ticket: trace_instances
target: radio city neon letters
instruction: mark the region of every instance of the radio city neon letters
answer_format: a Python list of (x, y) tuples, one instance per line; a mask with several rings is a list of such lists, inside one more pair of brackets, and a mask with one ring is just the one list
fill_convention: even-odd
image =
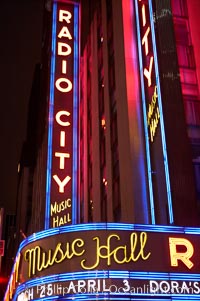
[[(153, 56), (150, 57), (149, 67), (148, 70), (145, 66), (144, 72), (144, 76), (147, 78), (148, 82), (148, 86), (150, 87), (152, 83), (151, 79), (152, 75), (153, 60)], [(146, 46), (145, 47), (145, 55), (147, 56), (149, 53), (149, 47), (148, 36), (150, 32), (150, 27), (148, 26), (142, 39), (142, 45)], [(143, 3), (142, 8), (142, 22), (144, 28), (146, 24), (146, 7)]]
[[(61, 92), (66, 93), (71, 91), (73, 86), (71, 81), (69, 79), (62, 77), (58, 79), (57, 78), (55, 85), (57, 89)], [(58, 41), (57, 47), (58, 51), (57, 53), (59, 57), (60, 56), (66, 57), (69, 56), (71, 54), (72, 50), (69, 44)], [(68, 11), (63, 10), (59, 10), (59, 22), (66, 22), (67, 24), (71, 23), (72, 14)], [(72, 39), (71, 33), (69, 31), (67, 26), (63, 26), (59, 33), (57, 37), (60, 39), (63, 38), (70, 40)], [(62, 74), (67, 74), (67, 63), (66, 59), (63, 59), (62, 62)], [(64, 84), (64, 87), (61, 86), (61, 84)]]
[[(51, 71), (54, 76), (51, 83), (54, 97), (52, 119), (53, 117), (52, 140), (52, 144), (49, 145), (52, 149), (51, 178), (50, 205), (48, 208), (48, 212), (50, 219), (50, 227), (59, 227), (67, 224), (71, 224), (73, 205), (72, 194), (73, 186), (72, 181), (74, 156), (73, 152), (74, 116), (74, 62), (75, 58), (74, 53), (74, 8), (72, 4), (64, 5), (59, 3), (56, 10), (57, 14), (55, 18), (57, 33), (52, 35), (55, 48), (51, 51), (54, 55), (52, 58), (53, 66)], [(68, 204), (66, 207), (66, 201), (67, 200)]]
[[(60, 131), (60, 147), (66, 147), (66, 134), (64, 130), (65, 127), (69, 127), (71, 126), (70, 122), (65, 120), (65, 118), (70, 116), (70, 112), (64, 110), (57, 112), (55, 119), (57, 123), (62, 127)], [(58, 39), (60, 39), (64, 38), (68, 40), (72, 39), (71, 33), (69, 32), (68, 28), (65, 23), (70, 24), (72, 16), (70, 12), (65, 10), (59, 10), (59, 22), (64, 22), (65, 25), (63, 26), (58, 34)], [(61, 74), (67, 74), (67, 62), (66, 58), (70, 55), (72, 51), (70, 45), (65, 42), (61, 42), (58, 40), (57, 49), (57, 56), (63, 56), (64, 58), (61, 63), (62, 67)], [(62, 93), (67, 93), (71, 91), (73, 86), (71, 81), (67, 78), (61, 77), (56, 80), (55, 85), (58, 91)], [(58, 186), (60, 194), (65, 192), (65, 186), (69, 183), (71, 179), (70, 175), (65, 175), (67, 176), (61, 180), (57, 174), (54, 174), (53, 177), (54, 180)], [(55, 152), (54, 156), (59, 159), (59, 168), (63, 170), (65, 169), (65, 160), (70, 159), (70, 153)], [(64, 83), (64, 88), (63, 86)]]
[[(53, 178), (57, 184), (59, 188), (59, 192), (62, 193), (64, 193), (64, 189), (67, 184), (71, 179), (72, 178), (68, 175), (62, 180), (57, 176), (59, 175), (53, 175)], [(70, 122), (66, 121), (62, 121), (61, 118), (63, 116), (70, 116), (70, 113), (66, 111), (59, 111), (56, 115), (56, 122), (62, 127), (66, 127), (70, 126)], [(60, 169), (64, 169), (65, 167), (65, 159), (66, 159), (70, 158), (70, 154), (68, 153), (55, 152), (55, 157), (56, 157), (60, 158), (59, 163), (59, 167)], [(65, 131), (60, 130), (60, 146), (64, 147), (65, 145), (66, 138), (65, 135)]]

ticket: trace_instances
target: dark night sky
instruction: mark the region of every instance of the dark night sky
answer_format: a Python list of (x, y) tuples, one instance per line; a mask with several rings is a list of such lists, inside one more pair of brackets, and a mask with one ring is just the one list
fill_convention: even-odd
[(0, 7), (0, 35), (1, 39), (0, 48), (0, 93), (1, 97), (0, 104), (0, 129), (1, 133), (0, 154), (0, 205), (6, 208), (9, 213), (13, 212), (15, 208), (17, 181), (17, 167), (20, 156), (22, 145), (26, 135), (27, 111), (35, 64), (40, 61), (42, 26), (42, 20), (43, 0), (2, 0)]

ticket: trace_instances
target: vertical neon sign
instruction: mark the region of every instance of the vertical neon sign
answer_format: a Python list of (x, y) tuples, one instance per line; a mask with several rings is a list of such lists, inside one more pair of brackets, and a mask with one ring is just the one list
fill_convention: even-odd
[(67, 225), (76, 223), (77, 207), (77, 176), (78, 154), (78, 137), (77, 133), (78, 129), (78, 110), (79, 88), (79, 81), (78, 77), (79, 71), (79, 4), (67, 1), (54, 1), (53, 6), (52, 31), (52, 50), (51, 63), (50, 86), (49, 111), (48, 144), (47, 172), (46, 193), (46, 204), (45, 229)]
[(168, 216), (160, 220), (166, 220), (168, 219), (171, 224), (174, 222), (172, 206), (172, 201), (170, 183), (165, 135), (163, 114), (162, 111), (162, 102), (159, 77), (156, 44), (153, 16), (152, 1), (150, 0), (135, 0), (136, 18), (138, 42), (138, 48), (140, 68), (140, 73), (144, 122), (145, 137), (147, 161), (150, 203), (152, 224), (156, 224), (156, 211), (161, 213), (163, 208), (167, 207)]

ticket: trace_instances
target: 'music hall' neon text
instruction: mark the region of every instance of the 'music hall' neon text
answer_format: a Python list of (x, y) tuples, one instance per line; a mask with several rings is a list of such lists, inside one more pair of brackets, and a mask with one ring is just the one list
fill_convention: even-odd
[[(94, 262), (89, 265), (87, 256), (81, 258), (80, 264), (80, 268), (87, 270), (91, 270), (99, 267), (101, 259), (106, 259), (106, 265), (109, 267), (114, 262), (118, 264), (125, 264), (131, 262), (136, 262), (140, 260), (146, 260), (150, 257), (151, 253), (146, 251), (147, 233), (141, 232), (140, 234), (133, 232), (130, 236), (129, 246), (120, 244), (121, 237), (116, 234), (112, 234), (107, 237), (106, 244), (101, 244), (99, 236), (93, 237), (93, 242), (95, 242), (95, 246), (93, 246), (94, 253)], [(59, 264), (65, 260), (70, 260), (74, 257), (80, 257), (87, 253), (86, 250), (86, 244), (84, 240), (80, 238), (76, 238), (71, 243), (67, 242), (63, 244), (59, 242), (53, 251), (52, 249), (44, 252), (40, 246), (37, 246), (31, 249), (26, 250), (24, 257), (28, 264), (28, 271), (29, 278), (41, 271), (55, 264)], [(114, 248), (110, 245), (114, 243), (119, 242), (118, 246)]]

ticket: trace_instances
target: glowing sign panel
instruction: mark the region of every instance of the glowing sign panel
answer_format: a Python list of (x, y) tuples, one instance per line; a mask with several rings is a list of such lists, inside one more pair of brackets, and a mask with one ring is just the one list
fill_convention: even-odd
[[(200, 292), (200, 252), (200, 229), (169, 227), (154, 227), (147, 225), (130, 225), (116, 224), (116, 230), (113, 224), (107, 224), (89, 224), (63, 227), (63, 228), (52, 229), (35, 234), (22, 242), (9, 283), (5, 300), (16, 300), (17, 296), (29, 295), (31, 300), (46, 297), (47, 292), (52, 296), (80, 293), (80, 289), (84, 287), (84, 293), (106, 293), (115, 286), (120, 289), (117, 293), (136, 294), (135, 288), (140, 287), (147, 288), (138, 294), (162, 293), (170, 295), (177, 294), (190, 294), (192, 289), (195, 294)], [(55, 288), (51, 293), (47, 288)]]
[[(147, 169), (149, 189), (149, 196), (152, 224), (170, 222), (171, 224), (174, 222), (169, 172), (166, 140), (164, 120), (162, 94), (160, 82), (158, 61), (159, 57), (157, 56), (156, 29), (156, 8), (153, 7), (154, 1), (150, 0), (135, 0), (136, 18), (138, 45), (138, 55), (140, 67), (140, 71), (141, 93), (143, 113), (144, 123), (144, 136), (146, 149)], [(168, 209), (164, 212), (161, 208), (165, 207)], [(159, 213), (162, 212), (162, 217)]]
[[(36, 286), (27, 288), (26, 290), (22, 291), (18, 297), (17, 301), (22, 300), (18, 298), (25, 297), (29, 300), (36, 300), (44, 298), (55, 297), (59, 296), (67, 298), (70, 293), (70, 295), (75, 294), (81, 296), (84, 294), (85, 299), (88, 293), (90, 298), (85, 300), (95, 300), (95, 294), (98, 294), (98, 301), (101, 294), (105, 296), (105, 294), (114, 294), (116, 297), (123, 296), (127, 298), (129, 295), (137, 297), (146, 296), (151, 296), (157, 297), (161, 295), (165, 296), (165, 297), (173, 295), (181, 295), (185, 297), (190, 294), (194, 296), (199, 295), (200, 291), (200, 282), (198, 281), (171, 280), (167, 279), (163, 280), (131, 279), (130, 276), (120, 279), (115, 277), (113, 278), (99, 278), (73, 280), (69, 281), (69, 280), (57, 282), (50, 282), (45, 284), (41, 284)], [(107, 297), (106, 301), (107, 300), (114, 300)], [(130, 300), (125, 298), (122, 300)]]
[(83, 231), (78, 233), (72, 232), (60, 234), (37, 241), (29, 244), (23, 248), (21, 256), (20, 268), (24, 271), (18, 273), (23, 280), (27, 280), (34, 277), (41, 277), (48, 275), (59, 273), (70, 273), (72, 266), (74, 272), (82, 271), (105, 270), (109, 269), (114, 270), (144, 271), (151, 272), (193, 272), (197, 273), (199, 271), (200, 257), (198, 251), (200, 248), (200, 242), (199, 237), (190, 235), (179, 234), (157, 233), (141, 231), (128, 231), (110, 230), (100, 231)]
[(52, 41), (52, 59), (51, 74), (54, 74), (51, 78), (51, 91), (49, 124), (52, 128), (48, 130), (51, 134), (49, 137), (49, 147), (48, 160), (49, 164), (48, 169), (49, 175), (49, 190), (47, 187), (46, 214), (46, 228), (53, 227), (58, 227), (72, 223), (72, 215), (73, 205), (76, 200), (76, 191), (73, 192), (74, 183), (78, 180), (73, 172), (73, 165), (77, 160), (77, 152), (73, 151), (74, 142), (76, 138), (74, 135), (74, 128), (77, 128), (77, 117), (76, 119), (77, 109), (75, 104), (75, 96), (79, 95), (73, 91), (78, 88), (76, 84), (78, 73), (75, 67), (78, 68), (78, 56), (77, 52), (78, 46), (78, 39), (74, 28), (77, 27), (78, 18), (75, 19), (74, 9), (75, 5), (67, 3), (54, 3), (54, 13)]
[(147, 100), (146, 98), (147, 106), (147, 122), (149, 130), (150, 141), (153, 142), (159, 122), (160, 115), (159, 110), (157, 99), (157, 88), (155, 80), (154, 65), (154, 61), (152, 49), (152, 42), (150, 24), (149, 17), (148, 4), (144, 1), (139, 1), (140, 25), (141, 36), (141, 40), (143, 59), (143, 69), (144, 83), (146, 92)]

